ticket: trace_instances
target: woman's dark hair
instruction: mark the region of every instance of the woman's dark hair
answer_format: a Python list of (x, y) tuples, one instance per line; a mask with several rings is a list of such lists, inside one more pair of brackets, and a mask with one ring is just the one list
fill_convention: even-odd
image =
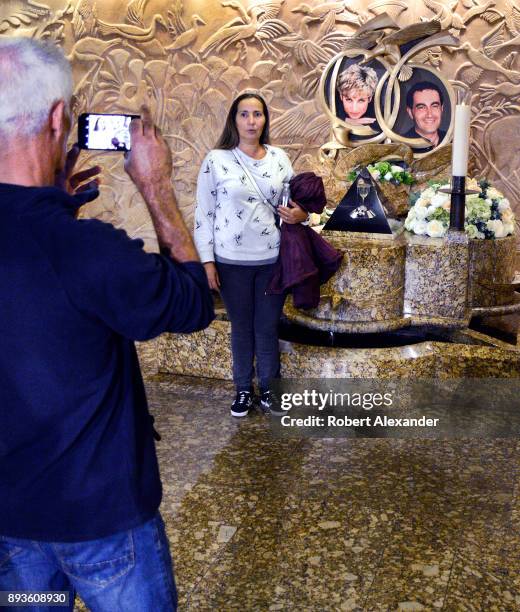
[(239, 142), (239, 136), (236, 124), (236, 119), (239, 103), (243, 100), (253, 98), (261, 102), (265, 119), (265, 123), (259, 141), (262, 145), (270, 143), (269, 134), (269, 127), (270, 125), (268, 109), (266, 103), (262, 97), (255, 93), (245, 93), (238, 96), (233, 102), (227, 116), (224, 128), (215, 148), (229, 150), (238, 146)]

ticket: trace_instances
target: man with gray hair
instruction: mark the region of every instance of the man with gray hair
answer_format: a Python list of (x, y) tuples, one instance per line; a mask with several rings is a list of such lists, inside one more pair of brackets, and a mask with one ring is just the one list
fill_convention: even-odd
[[(132, 147), (125, 160), (125, 169), (143, 197), (153, 220), (162, 254), (146, 254), (141, 240), (131, 240), (126, 233), (98, 220), (76, 219), (76, 208), (94, 195), (96, 168), (72, 176), (79, 149), (65, 155), (70, 126), (71, 68), (60, 50), (53, 45), (22, 38), (0, 37), (0, 340), (0, 591), (32, 593), (55, 591), (68, 592), (70, 610), (77, 591), (91, 610), (114, 612), (175, 611), (177, 599), (168, 545), (159, 511), (161, 487), (153, 437), (154, 431), (133, 341), (150, 339), (165, 331), (190, 332), (206, 327), (215, 315), (205, 273), (178, 208), (171, 184), (172, 154), (146, 109), (130, 124)], [(88, 190), (74, 189), (87, 180)]]

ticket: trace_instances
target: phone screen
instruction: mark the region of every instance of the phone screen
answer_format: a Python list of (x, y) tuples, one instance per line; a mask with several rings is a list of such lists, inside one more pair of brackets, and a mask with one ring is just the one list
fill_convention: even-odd
[(79, 117), (78, 126), (78, 140), (80, 148), (87, 149), (114, 151), (127, 151), (131, 149), (130, 133), (129, 129), (132, 118), (139, 116), (135, 115), (111, 114), (104, 114), (84, 113)]

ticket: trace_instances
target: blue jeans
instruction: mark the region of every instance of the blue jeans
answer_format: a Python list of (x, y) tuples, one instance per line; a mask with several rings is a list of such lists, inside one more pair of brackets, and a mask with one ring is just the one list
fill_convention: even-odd
[(266, 295), (266, 290), (275, 268), (275, 264), (246, 266), (216, 263), (221, 286), (220, 290), (231, 324), (231, 340), (233, 360), (233, 379), (238, 391), (251, 389), (254, 373), (253, 362), (256, 353), (257, 374), (260, 390), (267, 390), (272, 379), (280, 376), (280, 365), (278, 335), (278, 326), (286, 295)]
[[(68, 591), (70, 607), (29, 606), (25, 607), (6, 608), (13, 611), (26, 610), (55, 612), (73, 608), (75, 592), (79, 594), (91, 612), (169, 612), (177, 610), (177, 596), (168, 542), (161, 517), (158, 512), (153, 519), (134, 529), (96, 540), (71, 543), (36, 541), (0, 536), (0, 591)], [(100, 512), (110, 512), (108, 508), (99, 508)]]

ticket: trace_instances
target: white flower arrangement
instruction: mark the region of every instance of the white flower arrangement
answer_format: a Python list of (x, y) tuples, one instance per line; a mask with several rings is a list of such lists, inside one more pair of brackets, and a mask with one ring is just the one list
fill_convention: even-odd
[[(374, 180), (381, 182), (388, 182), (397, 185), (405, 184), (410, 185), (415, 181), (412, 175), (407, 169), (389, 162), (377, 162), (366, 167)], [(347, 176), (347, 181), (354, 181), (360, 172), (362, 167), (357, 167), (351, 170)]]
[[(480, 189), (479, 193), (466, 196), (465, 223), (465, 230), (470, 238), (485, 239), (501, 238), (513, 234), (515, 230), (515, 218), (508, 200), (497, 190), (486, 181), (478, 182), (474, 179), (470, 179), (467, 184), (468, 189)], [(449, 188), (449, 184), (432, 183), (419, 194), (414, 194), (412, 204), (405, 221), (405, 228), (412, 233), (434, 237), (443, 237), (449, 228), (450, 212), (450, 195), (438, 191), (443, 188)]]

